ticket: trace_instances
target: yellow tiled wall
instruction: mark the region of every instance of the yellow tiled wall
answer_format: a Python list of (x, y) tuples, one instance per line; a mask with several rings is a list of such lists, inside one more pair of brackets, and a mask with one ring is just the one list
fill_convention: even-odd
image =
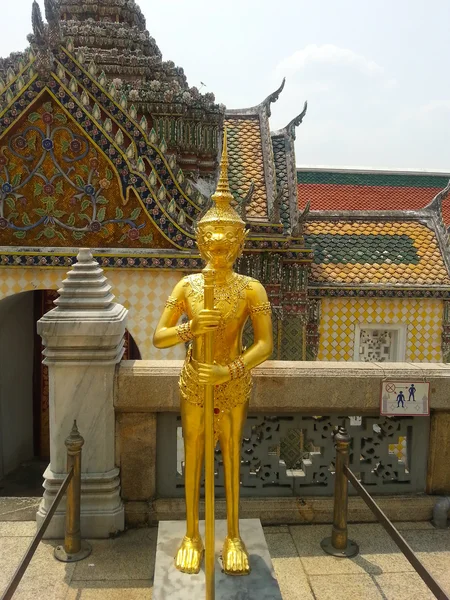
[[(152, 346), (153, 331), (161, 313), (166, 299), (170, 294), (175, 284), (183, 275), (179, 272), (173, 271), (161, 272), (142, 270), (114, 270), (105, 270), (105, 275), (112, 287), (112, 292), (115, 296), (115, 301), (123, 305), (129, 310), (127, 327), (134, 339), (141, 353), (142, 359), (176, 359), (183, 358), (186, 353), (182, 344), (166, 350), (158, 350)], [(0, 299), (21, 292), (39, 289), (59, 289), (68, 269), (22, 268), (11, 268), (5, 267), (0, 269)]]
[(343, 361), (352, 361), (354, 356), (355, 324), (381, 323), (392, 324), (398, 323), (407, 325), (406, 351), (406, 362), (442, 362), (441, 342), (442, 336), (443, 301), (427, 299), (364, 299), (324, 298), (321, 305), (320, 334), (318, 360)]

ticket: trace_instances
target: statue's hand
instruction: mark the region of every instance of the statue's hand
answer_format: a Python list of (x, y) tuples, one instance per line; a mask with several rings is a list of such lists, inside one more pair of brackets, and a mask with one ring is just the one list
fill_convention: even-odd
[(212, 365), (202, 363), (198, 363), (198, 369), (199, 383), (205, 385), (218, 385), (229, 381), (231, 377), (228, 367), (216, 364)]
[(220, 311), (215, 309), (211, 310), (202, 309), (191, 321), (191, 327), (192, 334), (196, 337), (203, 334), (208, 333), (214, 330), (218, 327), (221, 317)]

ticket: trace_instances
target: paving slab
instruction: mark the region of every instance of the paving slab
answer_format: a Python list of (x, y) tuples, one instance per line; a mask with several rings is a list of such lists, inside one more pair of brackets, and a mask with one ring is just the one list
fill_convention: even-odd
[(128, 580), (120, 580), (113, 582), (89, 581), (82, 581), (72, 582), (67, 593), (63, 600), (152, 600), (152, 582), (148, 580), (134, 580), (131, 582)]
[(36, 515), (41, 499), (42, 498), (22, 498), (0, 497), (0, 521), (35, 521)]
[(360, 553), (352, 559), (344, 559), (326, 555), (320, 546), (321, 540), (331, 534), (331, 525), (291, 526), (290, 530), (299, 555), (307, 575), (335, 575), (364, 573), (371, 574), (380, 574), (384, 572), (412, 572), (413, 568), (381, 526), (377, 524), (361, 524), (349, 527), (349, 538), (353, 540), (359, 545)]
[(26, 537), (33, 538), (36, 532), (36, 523), (28, 521), (7, 521), (1, 522), (0, 520), (0, 537)]
[(291, 536), (289, 533), (267, 533), (265, 527), (266, 539), (272, 561), (282, 596), (283, 600), (314, 600), (308, 580), (300, 559), (297, 554), (296, 548)]
[[(379, 524), (375, 524), (350, 525), (350, 536), (360, 545), (361, 554), (353, 559), (339, 559), (325, 555), (320, 547), (320, 539), (330, 535), (331, 527), (327, 525), (279, 526), (264, 528), (267, 543), (283, 600), (335, 600), (344, 599), (367, 600), (382, 598), (386, 600), (428, 600), (434, 597)], [(69, 565), (55, 561), (52, 551), (57, 542), (41, 542), (15, 595), (15, 600), (155, 600), (152, 580), (155, 561), (157, 528), (128, 530), (113, 540), (92, 540), (93, 554), (81, 563)], [(450, 530), (437, 530), (429, 523), (397, 523), (398, 527), (419, 558), (450, 596)], [(0, 520), (0, 596), (22, 558), (35, 532), (35, 522), (5, 521)], [(201, 600), (201, 595), (195, 595), (187, 598)]]
[(435, 530), (435, 528), (430, 521), (419, 521), (417, 522), (395, 522), (395, 526), (399, 531), (416, 530)]
[[(53, 600), (63, 600), (67, 592), (69, 583), (76, 565), (62, 563), (55, 560), (53, 554), (56, 543), (42, 542), (38, 547), (27, 569), (25, 574), (14, 595), (14, 600), (34, 600), (38, 599)], [(5, 589), (25, 553), (32, 538), (16, 537), (1, 537), (0, 570), (0, 590)]]
[(435, 600), (435, 596), (431, 592), (420, 577), (415, 573), (382, 573), (384, 574), (374, 576), (374, 580), (387, 600)]
[(381, 600), (384, 598), (373, 579), (369, 574), (349, 574), (338, 576), (325, 576), (323, 575), (310, 577), (310, 583), (316, 600)]
[(157, 532), (156, 528), (129, 530), (115, 539), (103, 540), (90, 540), (92, 547), (92, 553), (87, 559), (77, 563), (73, 576), (73, 581), (90, 581), (139, 580), (149, 580), (153, 578)]

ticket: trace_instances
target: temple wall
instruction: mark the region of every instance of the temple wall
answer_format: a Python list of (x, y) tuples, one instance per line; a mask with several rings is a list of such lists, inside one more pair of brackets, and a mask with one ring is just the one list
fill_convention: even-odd
[(321, 306), (321, 312), (318, 360), (341, 361), (354, 361), (355, 332), (357, 325), (370, 324), (406, 325), (406, 350), (404, 360), (408, 362), (442, 362), (442, 339), (443, 301), (431, 299), (393, 299), (371, 298), (366, 299), (342, 298), (323, 298)]
[[(184, 358), (184, 348), (180, 346), (165, 350), (159, 350), (153, 347), (152, 342), (153, 331), (156, 325), (165, 303), (174, 286), (183, 274), (177, 271), (155, 271), (123, 269), (104, 270), (115, 296), (115, 301), (125, 306), (129, 311), (127, 328), (133, 337), (140, 351), (142, 359), (146, 360), (167, 358), (171, 359)], [(23, 268), (13, 268), (3, 267), (0, 282), (0, 299), (26, 291), (40, 289), (58, 289), (66, 275), (67, 269)]]

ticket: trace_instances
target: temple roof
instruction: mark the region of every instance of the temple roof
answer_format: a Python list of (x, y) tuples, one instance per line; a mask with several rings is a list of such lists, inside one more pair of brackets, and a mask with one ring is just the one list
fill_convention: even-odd
[(134, 0), (59, 0), (59, 4), (63, 19), (73, 19), (80, 20), (93, 19), (97, 21), (125, 23), (131, 26), (136, 26), (142, 30), (145, 30), (146, 22), (140, 8)]
[(224, 124), (229, 134), (230, 188), (243, 208), (246, 217), (253, 220), (281, 222), (286, 230), (292, 228), (298, 211), (295, 184), (295, 152), (293, 143), (295, 139), (295, 127), (300, 124), (306, 112), (306, 102), (302, 112), (283, 129), (272, 133), (270, 129), (271, 104), (276, 102), (285, 85), (284, 79), (280, 86), (259, 104), (250, 108), (226, 110)]
[[(379, 171), (368, 171), (348, 169), (321, 169), (297, 168), (297, 188), (299, 205), (301, 209), (309, 200), (311, 211), (345, 211), (349, 210), (368, 211), (420, 210), (429, 204), (437, 194), (446, 186), (450, 176), (442, 173)], [(450, 203), (444, 203), (442, 207), (444, 220), (446, 224), (450, 225)]]
[[(99, 77), (105, 89), (110, 90), (110, 85), (114, 83), (114, 94), (122, 105), (132, 106), (140, 116), (145, 116), (170, 151), (177, 153), (180, 165), (189, 175), (210, 177), (215, 173), (217, 163), (219, 132), (223, 121), (224, 106), (217, 104), (213, 93), (202, 94), (197, 87), (189, 87), (184, 71), (169, 60), (164, 60), (156, 43), (147, 30), (145, 20), (138, 5), (132, 0), (42, 0), (45, 10), (46, 24), (43, 18), (39, 4), (34, 0), (32, 7), (33, 33), (27, 36), (32, 49), (41, 53), (40, 68), (48, 72), (55, 67), (54, 58), (61, 44), (70, 50), (80, 63), (88, 66), (92, 73)], [(18, 74), (28, 61), (29, 50), (22, 53), (15, 53), (4, 59), (0, 58), (0, 78), (7, 81), (9, 69)], [(82, 77), (79, 70), (74, 78)]]
[(305, 242), (314, 249), (314, 262), (312, 266), (311, 278), (314, 283), (339, 285), (346, 284), (359, 286), (369, 284), (420, 286), (425, 285), (429, 286), (450, 285), (450, 280), (435, 231), (426, 225), (418, 222), (392, 220), (386, 221), (312, 220), (307, 222), (305, 230)]

